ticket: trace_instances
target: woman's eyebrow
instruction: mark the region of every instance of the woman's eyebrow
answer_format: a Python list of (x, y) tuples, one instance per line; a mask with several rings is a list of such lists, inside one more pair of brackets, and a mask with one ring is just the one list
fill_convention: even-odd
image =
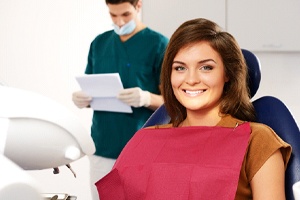
[(173, 65), (174, 63), (181, 64), (186, 64), (184, 62), (180, 61), (173, 61)]
[[(216, 63), (216, 61), (212, 59), (203, 59), (205, 60), (200, 60), (198, 63), (200, 64), (208, 62), (211, 62), (209, 61)], [(173, 61), (173, 65), (175, 63), (181, 64), (185, 64), (185, 63), (181, 61), (175, 61), (177, 60)]]
[(200, 64), (208, 62), (211, 62), (209, 61), (216, 63), (216, 61), (212, 59), (205, 59), (198, 62)]

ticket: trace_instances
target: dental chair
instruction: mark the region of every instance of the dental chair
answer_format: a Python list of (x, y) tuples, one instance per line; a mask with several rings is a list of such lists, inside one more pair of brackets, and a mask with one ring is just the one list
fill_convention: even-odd
[[(292, 187), (294, 183), (300, 181), (300, 134), (299, 129), (291, 113), (282, 101), (275, 97), (269, 96), (264, 96), (252, 101), (255, 108), (257, 117), (257, 122), (263, 123), (269, 126), (285, 141), (289, 143), (292, 147), (292, 154), (288, 164), (287, 169), (285, 175), (285, 184), (286, 200), (294, 200)], [(248, 83), (250, 90), (251, 98), (255, 95), (258, 89), (260, 82), (261, 78), (260, 63), (259, 59), (251, 52), (242, 48), (242, 52), (246, 61), (248, 69), (249, 77)], [(165, 124), (170, 122), (170, 118), (168, 114), (164, 105), (163, 105), (154, 112), (146, 122), (143, 127), (146, 127), (156, 125)]]

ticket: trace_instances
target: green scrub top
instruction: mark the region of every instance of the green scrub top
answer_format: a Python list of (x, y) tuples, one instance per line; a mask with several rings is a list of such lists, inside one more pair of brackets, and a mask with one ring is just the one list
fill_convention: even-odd
[[(116, 34), (113, 30), (106, 32), (97, 36), (91, 44), (88, 58), (88, 62), (85, 73), (88, 74), (111, 73), (119, 73), (124, 88), (140, 87), (142, 89), (156, 94), (160, 94), (159, 88), (160, 80), (160, 74), (163, 57), (168, 41), (166, 37), (148, 28), (145, 28), (133, 36), (128, 40), (124, 42), (120, 41), (120, 36)], [(101, 111), (94, 111), (92, 120), (91, 135), (94, 141), (96, 148), (95, 155), (111, 158), (117, 158), (123, 148), (136, 131), (140, 129), (153, 112), (153, 111), (144, 107), (138, 108), (132, 107), (133, 113), (124, 113)]]

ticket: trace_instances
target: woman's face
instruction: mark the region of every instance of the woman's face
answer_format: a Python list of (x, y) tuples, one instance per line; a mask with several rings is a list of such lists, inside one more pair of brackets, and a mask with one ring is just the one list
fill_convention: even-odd
[(225, 74), (222, 60), (219, 54), (212, 48), (208, 42), (199, 42), (183, 48), (178, 52), (173, 61), (171, 76), (171, 82), (174, 94), (179, 102), (189, 111), (209, 112), (213, 110), (219, 113), (219, 104), (222, 94), (224, 85), (228, 80)]

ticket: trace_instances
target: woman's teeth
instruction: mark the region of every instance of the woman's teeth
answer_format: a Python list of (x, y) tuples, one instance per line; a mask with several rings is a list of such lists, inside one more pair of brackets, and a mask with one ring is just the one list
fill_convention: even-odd
[(188, 95), (196, 96), (196, 95), (204, 92), (204, 90), (199, 90), (195, 91), (185, 90), (185, 93), (190, 94)]

